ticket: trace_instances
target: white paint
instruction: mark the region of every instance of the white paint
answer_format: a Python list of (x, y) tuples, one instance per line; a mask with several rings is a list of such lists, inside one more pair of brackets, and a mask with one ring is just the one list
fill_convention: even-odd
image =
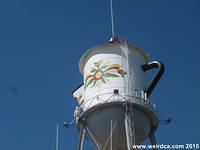
[[(82, 86), (81, 92), (84, 97), (84, 101), (82, 105), (82, 109), (86, 110), (90, 108), (95, 105), (112, 101), (116, 101), (121, 99), (111, 98), (115, 89), (119, 89), (119, 94), (124, 97), (125, 95), (134, 96), (136, 91), (135, 92), (135, 88), (138, 92), (137, 93), (141, 98), (141, 91), (144, 91), (147, 85), (145, 72), (142, 70), (141, 66), (146, 63), (148, 58), (146, 57), (144, 52), (140, 49), (136, 47), (128, 45), (128, 47), (124, 47), (124, 43), (108, 43), (108, 44), (96, 47), (91, 49), (84, 54), (80, 62), (80, 68), (83, 72), (84, 80), (84, 89)], [(98, 86), (86, 87), (86, 78), (88, 74), (95, 74), (90, 72), (91, 68), (95, 66), (94, 64), (100, 61), (109, 65), (116, 64), (121, 65), (120, 70), (121, 69), (128, 73), (123, 77), (110, 78), (106, 78), (106, 84), (102, 84)], [(113, 69), (112, 72), (116, 72), (118, 70)], [(95, 77), (91, 77), (91, 79)], [(79, 91), (80, 94), (80, 88)]]

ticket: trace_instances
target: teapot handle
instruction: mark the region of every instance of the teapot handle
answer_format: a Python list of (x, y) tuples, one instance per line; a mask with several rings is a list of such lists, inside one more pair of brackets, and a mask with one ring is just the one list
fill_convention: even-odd
[(165, 70), (164, 64), (160, 63), (162, 62), (156, 61), (153, 61), (149, 62), (141, 66), (143, 71), (145, 72), (155, 68), (157, 68), (157, 71), (155, 75), (148, 86), (145, 90), (146, 94), (147, 92), (147, 97), (149, 97), (155, 87), (163, 74)]

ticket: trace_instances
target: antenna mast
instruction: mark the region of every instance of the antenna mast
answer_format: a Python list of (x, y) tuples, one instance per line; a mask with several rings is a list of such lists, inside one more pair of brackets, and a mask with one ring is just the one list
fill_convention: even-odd
[(112, 0), (110, 0), (110, 4), (111, 18), (111, 22), (112, 34), (112, 38), (111, 36), (110, 42), (114, 41), (115, 37), (115, 32), (114, 25), (113, 12), (113, 4)]

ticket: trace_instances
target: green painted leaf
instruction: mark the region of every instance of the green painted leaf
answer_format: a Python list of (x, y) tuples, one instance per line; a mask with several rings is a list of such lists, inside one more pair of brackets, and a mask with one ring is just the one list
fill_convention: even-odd
[(93, 87), (96, 85), (97, 81), (96, 79), (93, 83)]
[(102, 83), (99, 79), (98, 81), (97, 79), (96, 86), (100, 86)]
[(101, 78), (101, 80), (105, 85), (106, 83), (106, 82), (104, 78)]
[(119, 75), (111, 73), (106, 73), (105, 72), (104, 77), (119, 77)]
[(92, 82), (96, 79), (93, 79), (89, 80), (86, 86), (87, 88), (91, 83), (92, 85)]
[(91, 73), (99, 71), (95, 68), (90, 71)]

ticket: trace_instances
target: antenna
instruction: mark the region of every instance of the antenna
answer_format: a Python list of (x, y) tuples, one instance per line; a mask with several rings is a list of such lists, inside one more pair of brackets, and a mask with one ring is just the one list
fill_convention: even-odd
[(57, 122), (56, 136), (56, 150), (58, 150), (58, 135), (59, 127)]
[(113, 41), (115, 38), (115, 32), (114, 25), (113, 12), (113, 4), (112, 0), (110, 0), (110, 4), (111, 18), (111, 24), (112, 32), (112, 36), (110, 40), (111, 41)]

